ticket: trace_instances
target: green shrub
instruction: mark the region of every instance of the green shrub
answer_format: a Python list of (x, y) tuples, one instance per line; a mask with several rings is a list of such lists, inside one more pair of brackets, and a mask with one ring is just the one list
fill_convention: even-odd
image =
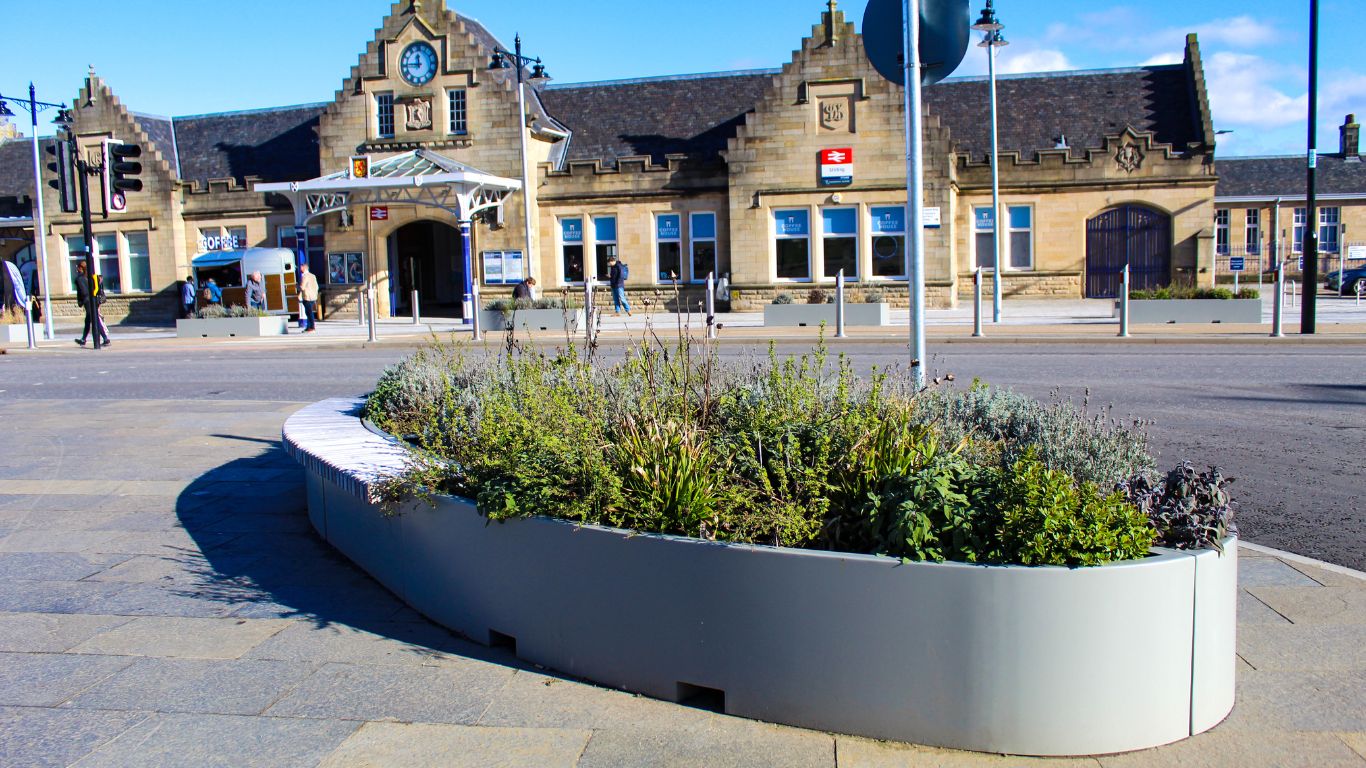
[(685, 336), (672, 348), (656, 340), (630, 348), (624, 361), (608, 364), (577, 348), (551, 352), (511, 344), (498, 353), (468, 358), (457, 349), (433, 346), (386, 370), (364, 409), (368, 419), (416, 444), (408, 473), (386, 484), (386, 498), (446, 491), (473, 499), (490, 520), (546, 515), (583, 523), (725, 541), (882, 554), (914, 560), (1079, 565), (1142, 556), (1153, 534), (1143, 514), (1120, 495), (1102, 496), (1088, 475), (1130, 477), (1149, 462), (1111, 455), (1142, 442), (1133, 432), (1058, 403), (1047, 408), (1019, 396), (986, 389), (918, 395), (905, 375), (856, 376), (847, 360), (831, 360), (823, 344), (799, 358), (779, 359), (771, 346), (768, 357), (745, 365), (721, 363), (714, 348), (700, 355)]
[(1027, 455), (1000, 475), (1000, 557), (1001, 561), (1029, 565), (1086, 566), (1145, 557), (1157, 535), (1145, 516), (1118, 492), (1103, 495), (1093, 483), (1077, 483), (1064, 472), (1050, 469), (1031, 455)]
[(808, 291), (806, 303), (810, 305), (821, 305), (831, 303), (832, 300), (830, 294), (824, 289), (816, 288)]
[(1131, 290), (1130, 295), (1131, 300), (1213, 299), (1217, 300), (1246, 299), (1255, 299), (1260, 298), (1260, 294), (1256, 289), (1246, 288), (1240, 289), (1236, 295), (1231, 289), (1222, 287), (1208, 288), (1198, 288), (1186, 286), (1177, 286), (1143, 290)]
[(871, 289), (866, 289), (858, 295), (857, 303), (868, 304), (878, 304), (886, 302), (885, 294), (879, 289), (873, 288)]
[(794, 303), (794, 298), (790, 293), (782, 292), (775, 295), (771, 303), (775, 305), (790, 305)]
[(1168, 473), (1162, 482), (1155, 484), (1145, 476), (1135, 477), (1121, 487), (1129, 502), (1148, 517), (1156, 532), (1158, 545), (1179, 549), (1215, 549), (1222, 552), (1222, 540), (1236, 532), (1233, 504), (1225, 488), (1234, 480), (1223, 476), (1219, 469), (1213, 468), (1206, 472), (1197, 472), (1192, 464), (1184, 461)]
[(197, 311), (196, 316), (200, 319), (216, 319), (225, 318), (229, 316), (228, 310), (220, 304), (210, 304)]

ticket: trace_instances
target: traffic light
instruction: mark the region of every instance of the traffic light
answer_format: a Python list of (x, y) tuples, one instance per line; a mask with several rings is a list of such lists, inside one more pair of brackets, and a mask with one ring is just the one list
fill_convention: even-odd
[(143, 183), (138, 177), (142, 172), (143, 168), (141, 163), (136, 160), (142, 156), (142, 148), (135, 144), (114, 143), (109, 146), (109, 160), (111, 167), (110, 175), (112, 190), (116, 192), (137, 192), (143, 190)]
[(50, 159), (46, 167), (55, 174), (55, 180), (49, 182), (49, 186), (58, 191), (60, 210), (64, 213), (73, 213), (79, 211), (77, 186), (78, 178), (70, 140), (57, 139), (46, 145), (46, 152)]

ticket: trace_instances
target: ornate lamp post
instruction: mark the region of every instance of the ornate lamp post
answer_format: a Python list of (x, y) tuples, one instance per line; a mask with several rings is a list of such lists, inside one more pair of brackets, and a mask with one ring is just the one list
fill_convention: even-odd
[(43, 203), (40, 143), (37, 129), (39, 113), (48, 109), (60, 110), (54, 123), (60, 126), (68, 126), (72, 121), (69, 111), (63, 105), (37, 101), (35, 87), (31, 82), (27, 100), (0, 95), (0, 117), (15, 116), (6, 102), (13, 101), (21, 107), (28, 110), (31, 115), (35, 193), (33, 198), (34, 212), (33, 222), (34, 232), (34, 247), (38, 258), (43, 302), (44, 323), (46, 339), (50, 341), (55, 339), (49, 287), (50, 279), (47, 262), (44, 236), (45, 220)]
[(998, 20), (991, 0), (986, 0), (986, 5), (972, 29), (985, 33), (982, 42), (978, 45), (988, 50), (991, 127), (991, 150), (993, 249), (993, 323), (1000, 323), (1002, 314), (1002, 287), (1001, 274), (1003, 241), (1001, 236), (1002, 224), (998, 160), (999, 146), (996, 75), (995, 68), (996, 50), (1009, 44), (1000, 33), (1004, 26)]
[(518, 88), (519, 139), (524, 199), (524, 233), (526, 244), (527, 276), (534, 276), (534, 267), (537, 262), (533, 254), (533, 226), (531, 210), (532, 181), (529, 155), (527, 146), (526, 105), (524, 69), (527, 65), (533, 65), (530, 80), (550, 79), (540, 58), (523, 56), (522, 43), (519, 33), (515, 38), (514, 52), (495, 46), (489, 69), (505, 69), (511, 67), (515, 69)]

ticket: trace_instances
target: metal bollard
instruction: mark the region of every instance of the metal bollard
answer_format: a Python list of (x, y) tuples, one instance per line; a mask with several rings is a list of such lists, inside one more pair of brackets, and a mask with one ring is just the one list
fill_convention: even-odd
[(377, 311), (376, 296), (373, 288), (367, 288), (366, 294), (367, 300), (367, 308), (368, 341), (373, 343), (377, 341)]
[(1275, 270), (1273, 324), (1272, 338), (1283, 338), (1284, 302), (1285, 281), (1283, 268), (1278, 264)]
[(482, 314), (481, 310), (482, 304), (478, 280), (472, 282), (471, 292), (471, 314), (470, 321), (473, 341), (482, 341), (484, 336), (482, 325)]
[(367, 293), (363, 290), (357, 292), (358, 325), (365, 326), (368, 313), (367, 307), (368, 297)]
[(835, 308), (836, 330), (835, 338), (847, 338), (846, 330), (845, 311), (845, 280), (843, 268), (838, 271), (836, 279), (836, 299)]
[(715, 315), (716, 281), (713, 273), (709, 273), (706, 280), (706, 289), (705, 306), (707, 330), (707, 338), (713, 340), (717, 338), (717, 329)]
[(982, 310), (983, 312), (983, 272), (981, 266), (974, 271), (974, 326), (973, 337), (980, 338), (984, 336)]
[(1130, 284), (1130, 270), (1127, 264), (1123, 267), (1122, 276), (1120, 306), (1120, 325), (1119, 338), (1130, 338), (1129, 327), (1129, 306)]
[(1296, 306), (1297, 294), (1297, 284), (1295, 280), (1289, 281), (1290, 297), (1290, 308)]
[(412, 321), (413, 325), (419, 325), (421, 321), (419, 298), (419, 292), (417, 289), (413, 289), (411, 294), (412, 316)]

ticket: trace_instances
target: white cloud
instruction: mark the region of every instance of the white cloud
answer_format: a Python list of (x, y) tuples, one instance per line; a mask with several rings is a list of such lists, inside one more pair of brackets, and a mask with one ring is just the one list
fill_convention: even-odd
[(1218, 52), (1208, 58), (1205, 67), (1210, 98), (1216, 127), (1220, 128), (1240, 126), (1261, 129), (1275, 128), (1293, 124), (1304, 119), (1307, 111), (1308, 101), (1307, 95), (1289, 96), (1273, 84), (1284, 72), (1279, 66), (1259, 56), (1244, 53)]
[[(1236, 17), (1216, 20), (1199, 25), (1192, 30), (1198, 34), (1202, 43), (1217, 44), (1242, 48), (1255, 48), (1270, 45), (1281, 41), (1282, 36), (1275, 25), (1244, 15)], [(1169, 30), (1166, 34), (1171, 34), (1175, 30)]]
[(1076, 68), (1061, 51), (1049, 49), (1011, 51), (1007, 48), (998, 54), (998, 70), (1003, 74), (1027, 73), (1071, 70)]
[(1161, 53), (1144, 60), (1140, 66), (1158, 66), (1180, 64), (1184, 62), (1184, 54), (1176, 53)]
[(1364, 117), (1366, 112), (1366, 75), (1341, 72), (1327, 76), (1320, 81), (1325, 84), (1320, 94), (1320, 123), (1325, 119), (1336, 120), (1340, 125), (1340, 118), (1347, 113), (1354, 113)]

